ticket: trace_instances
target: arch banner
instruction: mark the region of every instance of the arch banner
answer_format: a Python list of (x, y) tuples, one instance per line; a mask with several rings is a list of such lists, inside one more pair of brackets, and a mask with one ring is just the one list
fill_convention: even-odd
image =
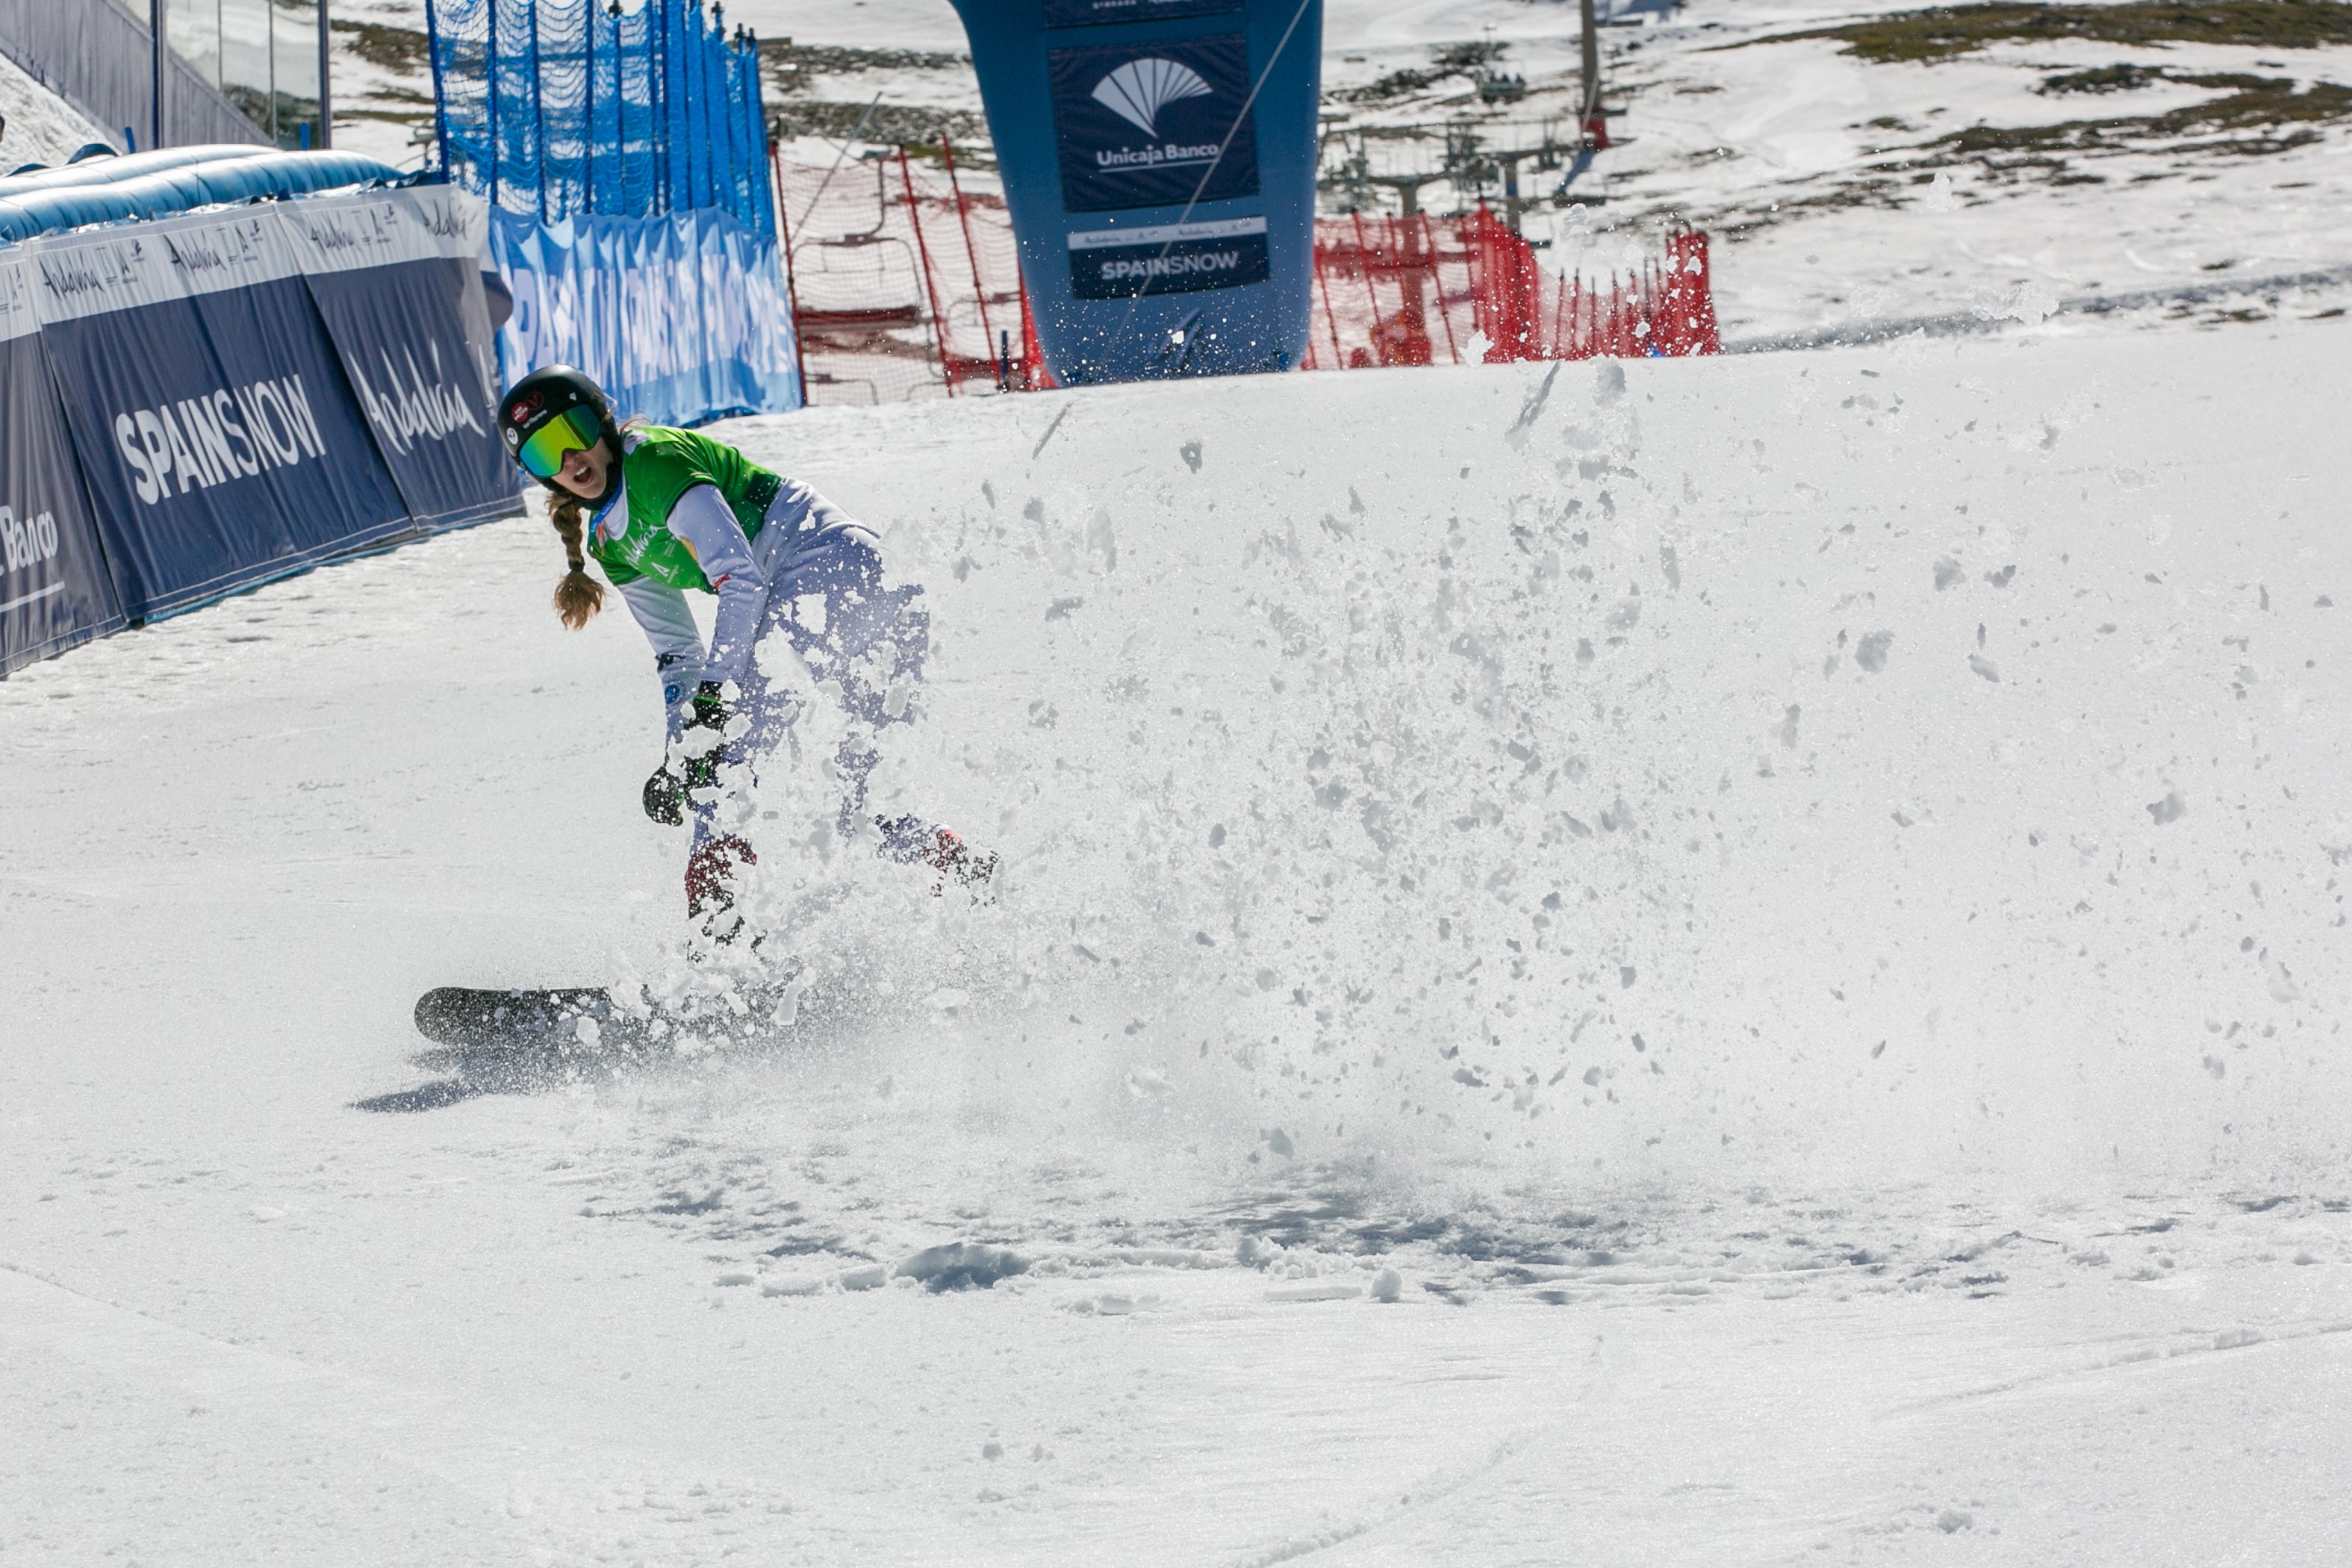
[(1045, 364), (1061, 384), (1296, 369), (1307, 354), (1322, 0), (954, 0), (971, 43)]

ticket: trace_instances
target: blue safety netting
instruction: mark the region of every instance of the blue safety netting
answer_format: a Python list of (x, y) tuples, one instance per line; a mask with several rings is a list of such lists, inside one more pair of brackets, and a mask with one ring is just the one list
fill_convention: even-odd
[(740, 27), (731, 38), (697, 0), (642, 0), (635, 9), (618, 16), (598, 0), (427, 0), (441, 153), (448, 177), (505, 210), (549, 223), (581, 215), (642, 216), (719, 207), (762, 239), (775, 235), (755, 37)]

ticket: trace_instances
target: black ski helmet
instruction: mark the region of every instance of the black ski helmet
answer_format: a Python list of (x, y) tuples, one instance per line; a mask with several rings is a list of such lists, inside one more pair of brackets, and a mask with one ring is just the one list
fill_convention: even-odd
[[(596, 429), (613, 455), (605, 495), (592, 499), (600, 503), (619, 481), (622, 446), (608, 398), (587, 374), (568, 365), (553, 364), (529, 373), (506, 394), (499, 407), (499, 424), (502, 443), (510, 458), (524, 464), (524, 444), (561, 416), (583, 408), (593, 415)], [(530, 475), (558, 495), (568, 494), (551, 475)]]

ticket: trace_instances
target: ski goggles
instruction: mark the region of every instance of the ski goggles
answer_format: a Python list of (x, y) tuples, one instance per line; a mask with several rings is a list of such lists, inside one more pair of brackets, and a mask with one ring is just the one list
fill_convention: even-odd
[(577, 405), (556, 415), (523, 440), (516, 449), (516, 458), (528, 474), (541, 481), (551, 479), (561, 470), (566, 455), (573, 451), (584, 451), (593, 447), (602, 436), (600, 421), (592, 408)]

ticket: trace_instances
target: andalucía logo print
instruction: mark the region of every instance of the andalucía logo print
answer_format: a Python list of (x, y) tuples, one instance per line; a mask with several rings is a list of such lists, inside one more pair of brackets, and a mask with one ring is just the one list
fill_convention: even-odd
[(1254, 128), (1244, 108), (1250, 97), (1246, 36), (1232, 34), (1048, 51), (1048, 63), (1065, 209), (1076, 213), (1184, 205), (1255, 195), (1258, 184)]

